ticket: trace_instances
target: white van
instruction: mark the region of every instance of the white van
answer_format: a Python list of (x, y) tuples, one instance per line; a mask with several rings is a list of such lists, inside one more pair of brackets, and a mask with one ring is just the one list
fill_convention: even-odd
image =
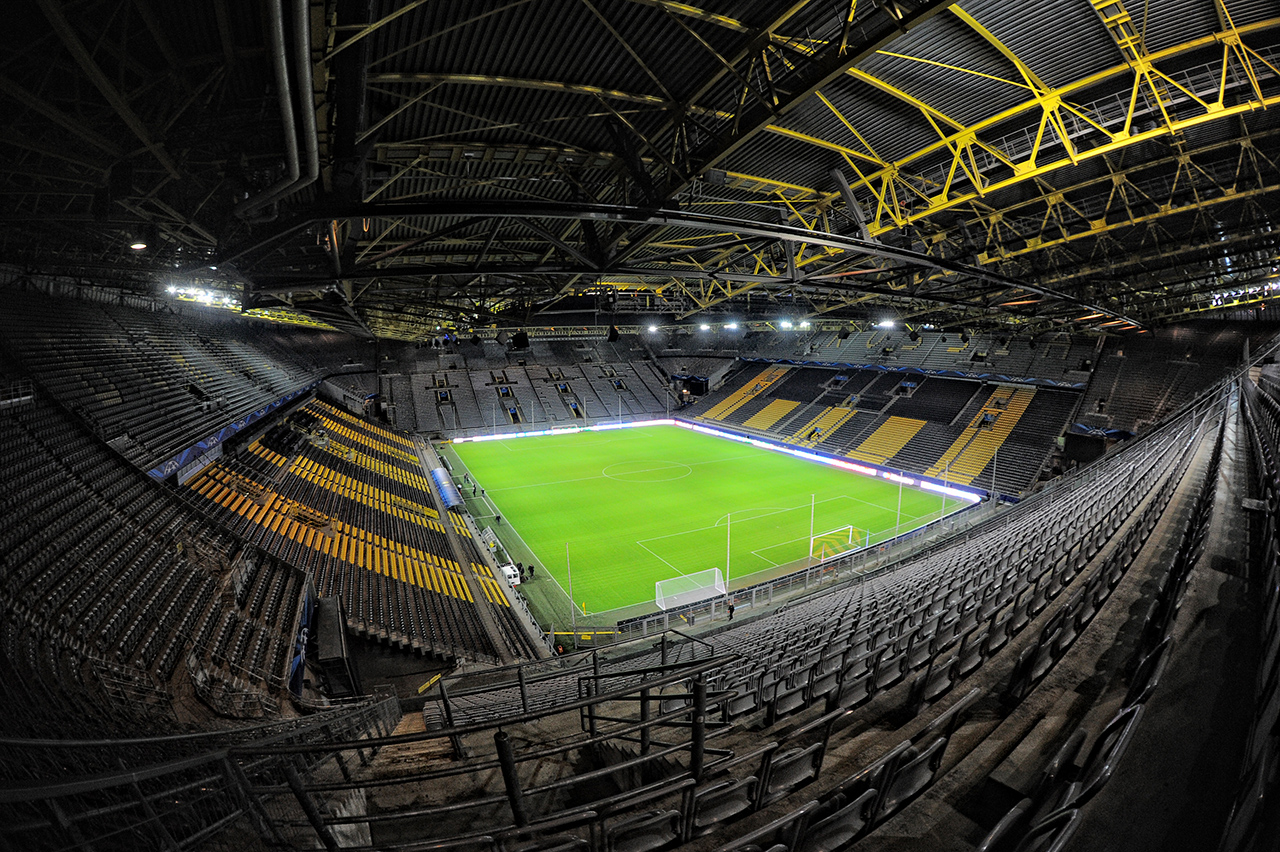
[(499, 569), (513, 587), (520, 585), (521, 583), (519, 572), (514, 564), (507, 563), (499, 566)]

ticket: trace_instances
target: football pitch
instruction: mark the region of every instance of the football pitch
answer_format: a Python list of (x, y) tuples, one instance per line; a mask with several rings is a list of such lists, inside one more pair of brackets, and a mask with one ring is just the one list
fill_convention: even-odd
[[(655, 582), (712, 568), (725, 572), (731, 588), (741, 587), (781, 572), (783, 566), (803, 567), (810, 556), (812, 523), (815, 556), (887, 539), (941, 516), (943, 497), (780, 453), (671, 426), (647, 427), (519, 438), (450, 445), (502, 520), (493, 527), (502, 539), (516, 534), (568, 596), (571, 569), (573, 598), (579, 612), (595, 613), (654, 601)], [(946, 501), (947, 513), (967, 505), (954, 499)]]

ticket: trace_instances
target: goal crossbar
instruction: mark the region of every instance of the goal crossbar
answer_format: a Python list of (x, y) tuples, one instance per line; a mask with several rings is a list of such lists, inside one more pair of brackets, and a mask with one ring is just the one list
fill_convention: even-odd
[(819, 560), (824, 560), (853, 550), (863, 546), (865, 531), (852, 525), (846, 525), (814, 535), (810, 540), (810, 556)]
[(724, 595), (727, 591), (721, 568), (714, 568), (694, 573), (655, 581), (655, 603), (662, 611)]

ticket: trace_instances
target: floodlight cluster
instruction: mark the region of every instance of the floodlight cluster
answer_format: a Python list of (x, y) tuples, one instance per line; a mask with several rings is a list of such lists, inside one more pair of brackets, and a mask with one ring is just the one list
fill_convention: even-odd
[(236, 296), (193, 287), (179, 287), (171, 285), (166, 288), (167, 293), (184, 299), (196, 301), (202, 304), (223, 307), (239, 307), (239, 300)]

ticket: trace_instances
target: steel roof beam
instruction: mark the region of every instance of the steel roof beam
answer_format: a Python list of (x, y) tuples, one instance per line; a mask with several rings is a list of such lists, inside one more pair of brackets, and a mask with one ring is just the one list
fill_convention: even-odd
[[(887, 169), (860, 175), (859, 186), (877, 197), (883, 196), (890, 185), (907, 183), (910, 176), (906, 169), (910, 164), (944, 150), (957, 160), (982, 130), (993, 128), (1029, 111), (1039, 110), (1041, 114), (1037, 143), (1024, 159), (1010, 161), (1014, 174), (997, 181), (977, 183), (977, 189), (961, 193), (933, 196), (925, 207), (887, 223), (882, 215), (876, 216), (870, 232), (877, 234), (901, 225), (926, 219), (937, 213), (1045, 175), (1062, 168), (1227, 117), (1269, 108), (1280, 102), (1280, 96), (1258, 98), (1256, 94), (1240, 103), (1227, 103), (1217, 91), (1218, 102), (1210, 102), (1195, 115), (1169, 119), (1167, 123), (1137, 134), (1129, 130), (1138, 104), (1131, 99), (1123, 128), (1115, 133), (1101, 129), (1107, 140), (1088, 149), (1076, 149), (1068, 143), (1067, 153), (1047, 163), (1040, 158), (1046, 127), (1052, 125), (1065, 140), (1066, 132), (1061, 123), (1060, 110), (1068, 110), (1079, 119), (1089, 122), (1087, 114), (1065, 103), (1067, 96), (1125, 73), (1134, 73), (1128, 65), (1119, 65), (1059, 88), (1047, 96), (1038, 96), (967, 127), (898, 160)], [(1219, 34), (1162, 50), (1147, 56), (1150, 63), (1173, 58), (1211, 45), (1227, 35)], [(1255, 32), (1280, 26), (1280, 18), (1274, 18), (1243, 29)], [(1229, 74), (1231, 55), (1224, 52), (1221, 76)]]
[(73, 119), (35, 95), (27, 91), (6, 77), (0, 76), (0, 93), (36, 112), (97, 148), (117, 159), (124, 157), (125, 153), (120, 147), (88, 127), (83, 120)]
[[(684, 228), (700, 231), (758, 237), (825, 247), (840, 251), (878, 257), (979, 281), (999, 288), (1020, 290), (1071, 303), (1121, 319), (1130, 320), (1108, 308), (984, 269), (902, 248), (784, 224), (775, 224), (684, 211), (654, 210), (610, 205), (494, 202), (451, 202), (317, 205), (317, 220), (349, 218), (398, 217), (453, 218), (462, 217), (605, 221), (660, 228)], [(617, 263), (602, 268), (589, 266), (571, 267), (541, 265), (528, 268), (524, 274), (537, 274), (541, 271), (573, 274), (618, 273)], [(384, 275), (433, 274), (432, 267), (401, 269), (390, 267), (371, 273)], [(663, 275), (700, 274), (679, 268), (663, 267), (644, 274)], [(763, 276), (766, 280), (775, 281), (776, 276)]]
[(46, 17), (65, 46), (93, 84), (134, 134), (176, 180), (183, 176), (170, 156), (161, 144), (152, 139), (149, 129), (133, 110), (128, 102), (107, 78), (83, 44), (65, 16), (59, 0), (37, 0)]
[[(1129, 64), (1116, 65), (1044, 93), (1033, 92), (1030, 99), (944, 136), (879, 169), (867, 171), (857, 166), (864, 153), (835, 142), (783, 128), (768, 128), (774, 132), (846, 155), (857, 177), (854, 190), (871, 194), (878, 210), (869, 227), (872, 235), (882, 234), (963, 204), (982, 200), (986, 196), (1090, 158), (1105, 155), (1221, 118), (1269, 108), (1277, 102), (1277, 97), (1264, 97), (1257, 78), (1261, 71), (1280, 72), (1242, 42), (1243, 37), (1280, 27), (1279, 17), (1209, 35), (1147, 54), (1146, 62), (1159, 63), (1222, 44), (1221, 71), (1213, 77), (1223, 81), (1215, 93), (1205, 93), (1203, 112), (1142, 133), (1128, 132), (1137, 104), (1130, 103), (1124, 128), (1115, 134), (1096, 124), (1084, 109), (1071, 104), (1067, 99), (1120, 75), (1136, 73)], [(975, 190), (952, 195), (939, 193), (926, 198), (927, 204), (909, 213), (900, 213), (893, 202), (901, 191), (920, 197), (922, 188), (931, 182), (910, 172), (910, 166), (940, 153), (952, 156), (951, 172), (971, 166), (964, 158), (975, 143), (983, 146), (1014, 172), (1011, 176), (990, 184), (980, 175)], [(1036, 144), (1025, 157), (1014, 159), (1005, 154), (998, 157), (996, 143), (980, 143), (979, 134), (1008, 124), (1022, 114), (1040, 112)], [(1046, 136), (1070, 137), (1061, 117), (1065, 112), (1106, 135), (1105, 144), (1077, 151), (1067, 142), (1067, 154), (1047, 163), (1040, 159)], [(1242, 103), (1226, 104), (1224, 84), (1231, 76), (1232, 61), (1246, 70), (1253, 96)], [(806, 192), (816, 198), (830, 198), (830, 194), (811, 187), (796, 187), (793, 192)], [(880, 82), (852, 68), (848, 74), (870, 84)], [(898, 96), (890, 87), (883, 90)], [(921, 110), (928, 106), (918, 101)]]
[[(797, 67), (779, 83), (779, 90), (785, 85), (786, 96), (774, 104), (759, 103), (745, 108), (736, 116), (731, 130), (689, 151), (690, 173), (696, 175), (714, 167), (772, 124), (776, 116), (785, 114), (823, 87), (846, 72), (877, 48), (900, 36), (951, 4), (952, 0), (923, 0), (906, 10), (898, 3), (871, 6), (873, 10), (860, 24), (862, 38), (855, 44), (832, 41), (813, 53), (808, 64)], [(686, 178), (667, 185), (665, 196), (671, 198), (687, 185), (692, 178)]]

